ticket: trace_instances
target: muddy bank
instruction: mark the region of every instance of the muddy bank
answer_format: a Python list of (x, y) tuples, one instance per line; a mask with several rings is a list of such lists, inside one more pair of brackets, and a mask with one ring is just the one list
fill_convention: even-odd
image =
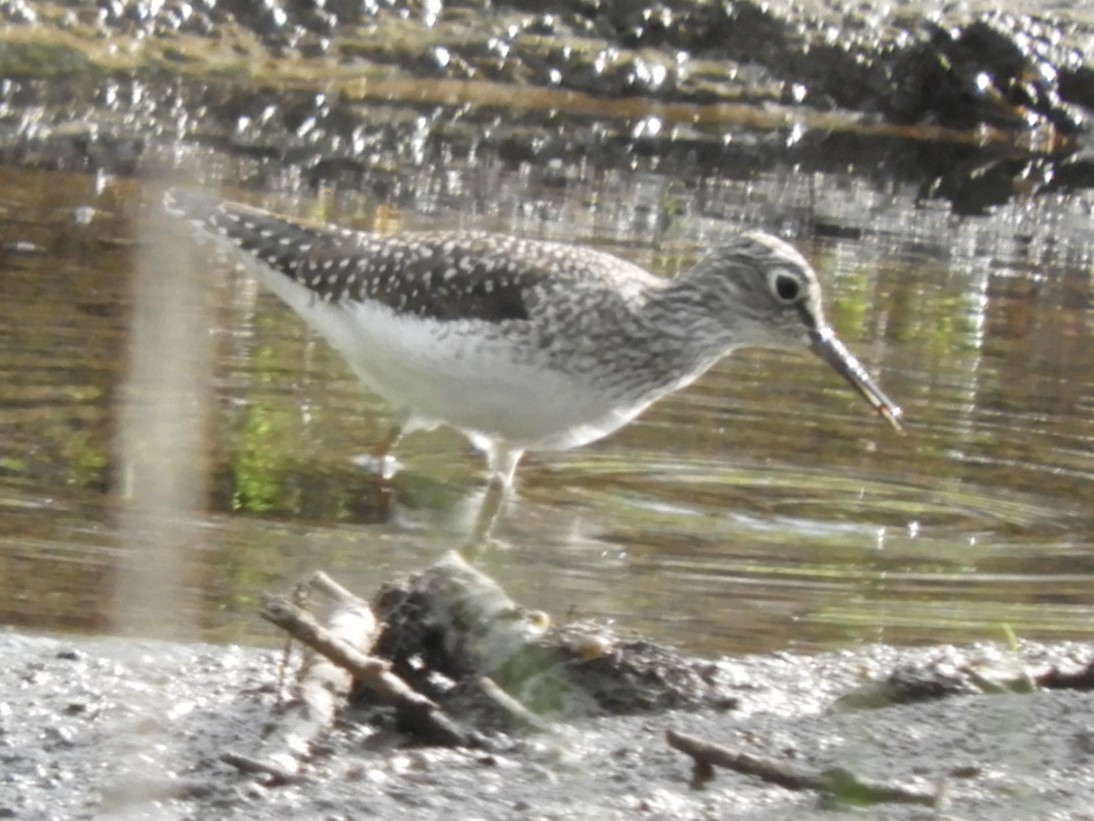
[(1094, 180), (1089, 153), (1094, 20), (1087, 8), (1055, 9), (1051, 18), (966, 3), (929, 16), (913, 4), (895, 4), (881, 12), (835, 3), (775, 4), (684, 2), (640, 4), (618, 2), (382, 4), (292, 2), (261, 5), (221, 3), (7, 4), (0, 39), (3, 111), (0, 117), (0, 156), (7, 160), (129, 172), (178, 163), (177, 141), (296, 168), (309, 184), (356, 180), (367, 170), (408, 163), (457, 163), (485, 155), (537, 165), (584, 158), (603, 166), (649, 163), (676, 173), (718, 172), (746, 176), (780, 163), (821, 170), (854, 168), (873, 179), (915, 181), (925, 196), (946, 198), (972, 213), (1020, 193), (1088, 187)]
[[(1054, 7), (1052, 15), (1030, 16), (1024, 7), (971, 2), (949, 5), (938, 13), (911, 2), (888, 4), (882, 11), (841, 2), (769, 3), (674, 0), (646, 3), (610, 0), (413, 3), (310, 2), (303, 0), (264, 4), (224, 0), (208, 3), (11, 3), (3, 11), (10, 28), (3, 55), (6, 74), (59, 77), (78, 67), (147, 68), (173, 63), (190, 74), (232, 71), (257, 78), (368, 79), (422, 78), (479, 81), (586, 92), (604, 98), (627, 96), (701, 103), (750, 101), (877, 112), (899, 122), (928, 121), (959, 128), (986, 124), (1033, 127), (1030, 117), (1041, 118), (1065, 132), (1075, 131), (1084, 115), (1074, 106), (1094, 107), (1093, 68), (1086, 62), (1094, 18), (1082, 5)], [(35, 51), (33, 28), (52, 28), (67, 35)], [(119, 38), (112, 47), (79, 49), (81, 40)]]
[[(944, 781), (945, 802), (954, 817), (1089, 818), (1094, 799), (1094, 694), (1064, 690), (987, 695), (973, 693), (875, 709), (834, 709), (838, 697), (903, 665), (935, 661), (935, 668), (955, 670), (969, 660), (1042, 669), (1051, 662), (1073, 666), (1091, 655), (1091, 647), (1024, 645), (1016, 653), (998, 647), (899, 649), (875, 646), (812, 657), (788, 655), (717, 660), (739, 699), (734, 709), (592, 719), (558, 724), (551, 733), (496, 735), (492, 750), (415, 748), (396, 732), (344, 719), (329, 734), (297, 783), (269, 788), (220, 761), (224, 750), (255, 750), (273, 710), (278, 653), (266, 650), (116, 639), (35, 636), (5, 631), (0, 639), (0, 817), (89, 819), (109, 813), (135, 818), (418, 817), (630, 818), (638, 811), (651, 818), (829, 818), (831, 801), (721, 769), (702, 789), (691, 788), (691, 761), (666, 745), (664, 733), (670, 727), (810, 768), (843, 767), (869, 777), (898, 780), (918, 789), (935, 789)], [(884, 804), (855, 811), (861, 817), (893, 819), (937, 817), (930, 807)]]
[(917, 650), (870, 646), (819, 656), (782, 654), (714, 659), (686, 657), (669, 647), (592, 622), (551, 620), (518, 604), (488, 576), (452, 552), (419, 571), (384, 583), (369, 603), (321, 572), (294, 588), (293, 599), (268, 595), (259, 613), (306, 645), (302, 663), (272, 651), (123, 639), (54, 638), (9, 632), (0, 635), (0, 817), (322, 817), (623, 818), (641, 812), (664, 818), (808, 818), (851, 807), (875, 818), (913, 818), (942, 811), (960, 817), (1034, 817), (1046, 811), (1073, 818), (1094, 800), (1094, 647), (1079, 644), (946, 647)]

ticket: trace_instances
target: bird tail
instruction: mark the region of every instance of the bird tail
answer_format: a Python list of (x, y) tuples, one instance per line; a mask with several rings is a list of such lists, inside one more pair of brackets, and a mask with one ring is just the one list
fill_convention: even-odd
[(344, 248), (345, 238), (341, 233), (328, 229), (312, 228), (300, 223), (274, 215), (261, 209), (221, 200), (200, 192), (171, 188), (164, 195), (164, 207), (167, 212), (191, 224), (200, 234), (229, 242), (240, 250), (292, 279), (296, 279), (297, 270), (302, 259), (312, 255), (332, 252)]

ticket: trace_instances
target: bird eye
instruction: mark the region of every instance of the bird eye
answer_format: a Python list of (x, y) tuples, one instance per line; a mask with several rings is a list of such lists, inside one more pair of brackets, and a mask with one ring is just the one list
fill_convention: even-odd
[(796, 301), (801, 294), (801, 284), (798, 279), (788, 274), (782, 273), (776, 273), (772, 279), (772, 287), (774, 292), (781, 301), (788, 303)]

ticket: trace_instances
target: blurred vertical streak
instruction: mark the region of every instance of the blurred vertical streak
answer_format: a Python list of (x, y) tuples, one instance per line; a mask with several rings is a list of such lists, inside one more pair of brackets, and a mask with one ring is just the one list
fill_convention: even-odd
[(193, 243), (160, 207), (160, 190), (152, 188), (137, 205), (132, 281), (131, 349), (117, 444), (122, 503), (119, 528), (125, 559), (113, 600), (116, 632), (191, 641), (199, 635), (196, 575), (200, 572), (203, 534), (202, 517), (207, 498), (208, 453), (207, 428), (212, 401), (209, 291), (202, 266), (193, 265)]
[[(137, 202), (132, 235), (137, 239), (133, 256), (129, 361), (117, 441), (120, 507), (118, 529), (122, 553), (113, 600), (114, 629), (122, 635), (190, 641), (199, 638), (198, 603), (194, 600), (203, 549), (203, 514), (207, 497), (207, 425), (211, 403), (211, 377), (209, 292), (199, 266), (191, 265), (192, 245), (160, 207), (161, 192), (153, 185)], [(191, 764), (172, 723), (190, 708), (170, 702), (156, 683), (177, 672), (149, 666), (138, 641), (121, 645), (115, 659), (133, 680), (126, 709), (133, 720), (116, 725), (124, 753), (114, 757), (100, 784), (101, 817), (181, 819), (184, 814), (164, 799), (176, 794), (179, 772)]]

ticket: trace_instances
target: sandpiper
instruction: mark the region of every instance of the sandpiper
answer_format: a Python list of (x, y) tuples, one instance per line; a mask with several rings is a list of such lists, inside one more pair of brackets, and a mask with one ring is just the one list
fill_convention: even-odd
[(397, 427), (375, 453), (384, 458), (404, 431), (447, 424), (461, 431), (485, 453), (497, 495), (478, 528), (485, 537), (524, 451), (572, 449), (602, 438), (630, 422), (652, 403), (694, 381), (727, 353), (744, 346), (810, 348), (843, 376), (895, 429), (900, 427), (901, 410), (885, 395), (824, 319), (818, 277), (804, 258), (786, 242), (764, 233), (750, 232), (724, 239), (677, 278), (662, 278), (614, 255), (574, 245), (468, 231), (407, 233), (391, 236), (314, 226), (195, 192), (172, 190), (165, 197), (166, 210), (191, 222), (202, 233), (235, 245), (246, 267), (340, 352), (358, 377), (397, 410)]

